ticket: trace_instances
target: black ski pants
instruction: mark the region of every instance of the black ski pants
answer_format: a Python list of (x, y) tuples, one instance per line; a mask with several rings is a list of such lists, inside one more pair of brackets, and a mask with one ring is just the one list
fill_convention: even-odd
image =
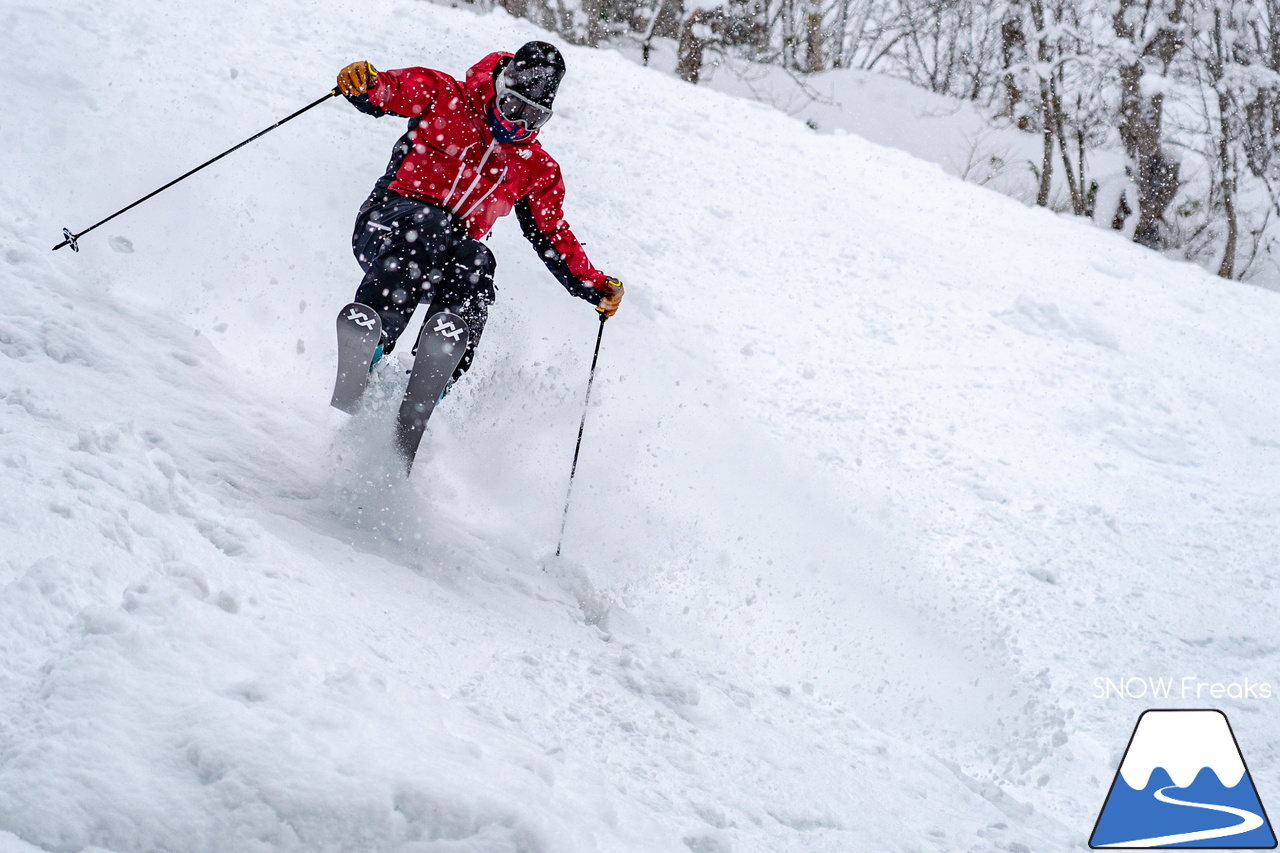
[(493, 282), (496, 259), (484, 244), (469, 237), (461, 220), (437, 206), (390, 192), (373, 194), (360, 209), (353, 234), (353, 252), (365, 274), (354, 299), (377, 310), (388, 340), (387, 352), (393, 347), (419, 303), (428, 303), (428, 316), (446, 309), (460, 316), (470, 328), (469, 342), (454, 378), (468, 369), (496, 293)]

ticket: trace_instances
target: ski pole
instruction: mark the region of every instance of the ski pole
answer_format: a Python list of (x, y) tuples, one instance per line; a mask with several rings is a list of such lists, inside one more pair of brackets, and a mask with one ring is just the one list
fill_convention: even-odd
[(130, 204), (84, 230), (74, 234), (67, 228), (63, 229), (64, 240), (53, 247), (54, 251), (69, 245), (75, 253), (79, 251), (78, 239), (102, 225), (153, 197), (224, 157), (307, 111), (340, 94), (336, 88), (320, 98), (243, 141)]
[(588, 381), (583, 414), (580, 424), (571, 469), (568, 488), (560, 533), (555, 556), (560, 556), (570, 503), (571, 494), (584, 431), (592, 386), (596, 369), (605, 322), (609, 318), (601, 312), (596, 342)]

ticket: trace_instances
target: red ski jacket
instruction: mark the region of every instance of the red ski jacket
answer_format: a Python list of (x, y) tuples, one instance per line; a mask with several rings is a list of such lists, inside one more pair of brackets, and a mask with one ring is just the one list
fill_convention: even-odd
[(443, 72), (419, 67), (380, 72), (366, 95), (348, 99), (360, 110), (378, 116), (388, 113), (410, 119), (409, 130), (395, 148), (390, 165), (377, 188), (431, 203), (452, 212), (464, 223), (470, 237), (478, 239), (488, 233), (497, 219), (515, 210), (523, 232), (551, 272), (572, 293), (597, 304), (604, 293), (598, 289), (607, 277), (593, 266), (561, 213), (565, 189), (559, 165), (536, 140), (536, 132), (524, 142), (502, 143), (495, 141), (484, 114), (494, 97), (494, 70), (509, 53), (492, 53), (470, 68), (464, 83)]

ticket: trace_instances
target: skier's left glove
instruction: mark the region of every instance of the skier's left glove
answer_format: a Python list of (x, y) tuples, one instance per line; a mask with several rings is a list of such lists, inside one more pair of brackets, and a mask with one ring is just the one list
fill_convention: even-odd
[(624, 292), (622, 281), (608, 276), (600, 288), (604, 295), (597, 307), (597, 311), (606, 318), (610, 318), (618, 311)]

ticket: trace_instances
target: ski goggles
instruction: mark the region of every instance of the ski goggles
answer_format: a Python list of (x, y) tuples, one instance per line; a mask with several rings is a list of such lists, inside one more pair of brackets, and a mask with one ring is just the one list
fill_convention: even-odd
[(495, 82), (496, 98), (496, 105), (501, 116), (508, 121), (519, 124), (531, 131), (542, 127), (552, 117), (552, 110), (527, 98), (507, 86), (503, 75), (499, 74)]

